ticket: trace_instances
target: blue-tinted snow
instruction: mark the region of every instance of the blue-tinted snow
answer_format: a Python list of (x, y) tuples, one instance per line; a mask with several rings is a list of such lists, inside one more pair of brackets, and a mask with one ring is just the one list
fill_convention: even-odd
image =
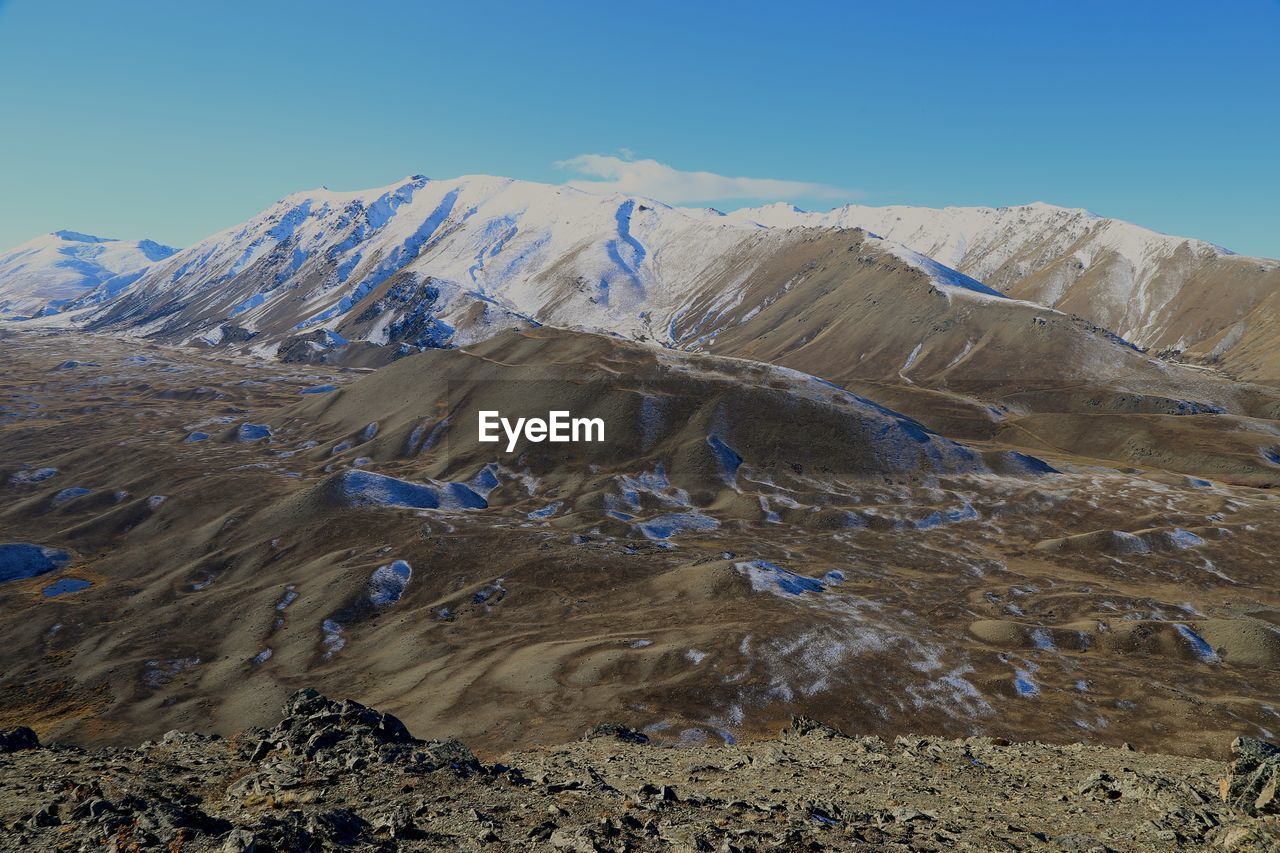
[(1044, 460), (1016, 451), (1005, 452), (1006, 459), (1014, 462), (1014, 466), (1028, 474), (1060, 474), (1061, 472)]
[(161, 244), (149, 239), (141, 239), (137, 244), (138, 248), (148, 260), (154, 262), (168, 258), (175, 254), (178, 250), (174, 248)]
[(844, 581), (843, 573), (836, 571), (830, 572), (821, 579), (809, 577), (792, 572), (774, 563), (762, 559), (735, 563), (735, 569), (750, 579), (753, 590), (796, 596), (800, 596), (806, 593), (820, 593), (832, 584), (837, 584)]
[(143, 268), (138, 270), (113, 276), (105, 280), (90, 293), (78, 300), (79, 304), (97, 304), (114, 299), (142, 277), (147, 270)]
[(1272, 447), (1270, 448), (1262, 448), (1260, 451), (1266, 460), (1273, 464), (1280, 465), (1280, 447)]
[(961, 288), (1001, 298), (1007, 298), (1004, 294), (974, 279), (945, 266), (925, 256), (912, 252), (912, 259), (916, 266), (924, 267), (927, 273), (933, 278), (948, 286)]
[(737, 473), (742, 464), (743, 460), (740, 455), (716, 435), (709, 435), (706, 440), (715, 459), (722, 477), (727, 485), (736, 488), (736, 481)]
[(375, 570), (370, 579), (368, 587), (368, 598), (375, 607), (388, 607), (396, 603), (402, 596), (412, 576), (412, 569), (409, 563), (403, 560), (396, 560)]
[(59, 549), (24, 543), (0, 544), (0, 582), (36, 577), (58, 569), (69, 563), (71, 558), (69, 553)]
[(500, 483), (498, 476), (498, 466), (492, 462), (481, 468), (466, 484), (467, 488), (479, 495), (486, 498)]
[(261, 293), (257, 293), (243, 301), (232, 309), (229, 316), (233, 317), (264, 304), (266, 299), (265, 295)]
[(89, 494), (92, 490), (82, 487), (73, 487), (60, 490), (50, 501), (50, 508), (56, 508), (78, 497)]
[[(460, 189), (454, 189), (447, 194), (422, 224), (399, 246), (387, 253), (373, 271), (367, 276), (348, 294), (343, 296), (338, 304), (304, 321), (299, 327), (313, 325), (348, 311), (377, 287), (418, 256), (437, 230), (451, 213)], [(369, 224), (375, 229), (379, 228), (389, 220), (399, 206), (410, 199), (412, 193), (422, 186), (406, 186), (381, 197), (370, 206), (366, 214)], [(345, 271), (348, 275), (352, 269), (346, 267)]]
[(354, 269), (359, 265), (363, 258), (363, 253), (358, 251), (346, 258), (339, 264), (336, 271), (339, 283), (345, 283)]
[(325, 394), (338, 390), (335, 385), (328, 384), (309, 387), (301, 390), (299, 393), (304, 395)]
[(924, 530), (942, 525), (942, 516), (940, 512), (934, 511), (929, 515), (912, 523), (917, 529)]
[[(82, 243), (104, 243), (113, 242), (113, 238), (104, 238), (68, 229), (60, 229), (51, 233), (63, 240)], [(69, 249), (64, 249), (61, 251), (66, 251)], [(70, 250), (74, 247), (68, 247)]]
[(292, 252), (289, 263), (285, 268), (276, 274), (275, 279), (276, 283), (282, 283), (291, 277), (303, 264), (308, 258), (308, 254), (299, 247), (295, 247)]
[(1036, 628), (1031, 631), (1030, 637), (1035, 647), (1042, 650), (1051, 650), (1055, 649), (1055, 644), (1053, 639), (1049, 632), (1043, 628)]
[(914, 521), (912, 526), (922, 530), (934, 528), (947, 523), (957, 523), (978, 518), (978, 512), (966, 501), (961, 507), (943, 511), (935, 511), (924, 518)]
[(63, 594), (81, 591), (92, 586), (91, 582), (86, 580), (75, 578), (62, 578), (43, 588), (42, 593), (45, 597), (55, 597)]
[(379, 424), (375, 421), (366, 426), (362, 433), (362, 441), (369, 441), (376, 437), (379, 431)]
[(276, 611), (282, 612), (288, 608), (298, 596), (294, 585), (291, 584), (286, 586), (285, 591), (281, 599), (275, 606)]
[(184, 438), (184, 443), (198, 443), (209, 439), (209, 434), (201, 431), (193, 431)]
[(770, 508), (769, 499), (764, 495), (758, 495), (758, 501), (766, 523), (780, 524), (782, 520), (779, 514)]
[(293, 207), (281, 216), (280, 220), (266, 232), (270, 237), (278, 241), (282, 241), (289, 238), (311, 213), (312, 200), (308, 199)]
[(1175, 547), (1182, 549), (1189, 548), (1204, 544), (1204, 540), (1196, 534), (1181, 528), (1175, 528), (1170, 534), (1170, 540)]
[[(1205, 402), (1187, 401), (1177, 402), (1177, 409), (1174, 414), (1180, 416), (1207, 414), (1225, 414), (1227, 410), (1217, 405)], [(1136, 346), (1115, 336), (1114, 339), (1136, 349)]]
[(416, 428), (410, 436), (407, 452), (411, 455), (428, 451), (434, 446), (451, 424), (455, 411), (451, 412), (432, 427), (426, 438), (422, 440), (422, 434), (426, 427), (425, 423)]
[(484, 271), (487, 260), (500, 254), (508, 243), (518, 235), (518, 227), (513, 216), (508, 215), (488, 221), (480, 238), (482, 246), (475, 256), (475, 262), (468, 270), (469, 278), (483, 289), (484, 282), (480, 281), (479, 274)]
[(521, 248), (513, 254), (508, 254), (508, 259), (499, 274), (499, 280), (507, 280), (529, 261), (538, 257), (543, 250), (551, 241), (551, 235), (548, 233), (528, 242)]
[(554, 516), (560, 509), (563, 505), (563, 501), (555, 501), (539, 509), (531, 511), (527, 514), (527, 518), (534, 520), (542, 520)]
[(647, 496), (659, 504), (673, 507), (690, 508), (689, 494), (684, 490), (673, 486), (666, 475), (663, 463), (657, 462), (652, 469), (635, 476), (624, 474), (618, 478), (619, 494), (608, 493), (605, 497), (606, 510), (625, 511), (628, 516), (632, 517), (640, 511), (643, 505), (642, 497)]
[(1040, 690), (1028, 672), (1018, 668), (1014, 680), (1014, 686), (1017, 693), (1022, 696), (1031, 697), (1039, 694)]
[(497, 578), (490, 584), (473, 594), (472, 601), (475, 604), (483, 604), (488, 605), (495, 604), (501, 601), (505, 598), (507, 591), (503, 585), (503, 578)]
[(719, 527), (718, 521), (695, 510), (690, 510), (685, 512), (664, 514), (642, 522), (637, 527), (648, 539), (665, 540), (680, 532), (713, 530)]
[[(966, 446), (943, 438), (918, 422), (869, 399), (854, 394), (836, 384), (793, 369), (771, 366), (770, 371), (796, 379), (797, 390), (813, 391), (816, 385), (834, 391), (842, 401), (857, 408), (868, 409), (883, 418), (870, 418), (863, 414), (865, 436), (875, 445), (876, 454), (883, 462), (905, 469), (918, 467), (921, 455), (938, 469), (978, 473), (986, 469), (976, 452)], [(1036, 467), (1045, 464), (1031, 457), (1025, 457), (1029, 466)]]
[[(631, 233), (631, 221), (636, 205), (635, 200), (627, 200), (620, 205), (615, 214), (617, 237), (608, 241), (606, 245), (606, 252), (609, 258), (632, 286), (638, 295), (643, 296), (643, 286), (639, 270), (647, 254), (645, 248)], [(611, 280), (611, 276), (601, 279), (601, 287), (603, 298), (607, 305)]]
[(332, 619), (325, 619), (322, 624), (322, 642), (325, 649), (324, 657), (327, 661), (343, 649), (346, 642), (342, 635), (343, 626)]
[(238, 441), (247, 442), (255, 441), (267, 438), (271, 436), (271, 430), (269, 426), (264, 424), (256, 424), (245, 422), (238, 427), (236, 437)]
[(10, 482), (13, 484), (25, 484), (42, 482), (58, 474), (58, 469), (53, 467), (44, 467), (36, 469), (20, 471), (10, 476)]
[(482, 509), (488, 506), (487, 501), (467, 485), (459, 483), (414, 483), (362, 470), (348, 470), (338, 475), (334, 481), (340, 499), (349, 506), (383, 506), (422, 509)]
[(1220, 659), (1216, 653), (1208, 643), (1188, 626), (1183, 624), (1175, 624), (1175, 628), (1187, 641), (1197, 656), (1205, 663), (1218, 663)]

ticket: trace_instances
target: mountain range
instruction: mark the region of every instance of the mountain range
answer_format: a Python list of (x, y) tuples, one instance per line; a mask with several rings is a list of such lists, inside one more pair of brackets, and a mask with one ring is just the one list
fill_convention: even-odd
[[(248, 221), (174, 253), (144, 241), (133, 262), (102, 269), (99, 285), (79, 287), (79, 297), (39, 307), (23, 326), (68, 326), (239, 355), (372, 367), (421, 350), (473, 345), (505, 330), (552, 326), (610, 334), (667, 348), (752, 359), (800, 370), (879, 400), (951, 436), (1078, 451), (1090, 415), (1114, 415), (1108, 447), (1085, 441), (1105, 458), (1136, 461), (1159, 443), (1168, 423), (1184, 431), (1188, 412), (1217, 412), (1241, 421), (1190, 469), (1249, 482), (1269, 482), (1273, 475), (1253, 419), (1273, 417), (1279, 404), (1269, 388), (1231, 379), (1265, 379), (1276, 353), (1278, 262), (1239, 256), (1205, 242), (1167, 236), (1081, 211), (1039, 204), (997, 209), (845, 206), (821, 215), (778, 204), (733, 212), (675, 207), (646, 199), (484, 176), (433, 181), (416, 175), (388, 187), (358, 192), (314, 191), (290, 195)], [(28, 307), (62, 271), (60, 254), (43, 254), (50, 276), (33, 261), (2, 287)], [(1019, 419), (1053, 415), (1033, 429)], [(26, 254), (10, 253), (0, 263), (9, 268)], [(68, 242), (56, 234), (36, 244)], [(88, 249), (114, 243), (79, 242)]]
[(834, 233), (861, 231), (858, 254), (917, 272), (966, 303), (1003, 295), (1078, 316), (1144, 349), (1220, 366), (1248, 378), (1264, 378), (1273, 362), (1259, 338), (1270, 340), (1280, 283), (1280, 261), (1239, 256), (1204, 241), (1165, 236), (1131, 224), (1041, 203), (1005, 208), (840, 207), (825, 213), (807, 213), (783, 203), (732, 212), (673, 207), (639, 197), (596, 195), (565, 187), (480, 176), (434, 181), (416, 175), (388, 187), (358, 192), (313, 191), (290, 195), (249, 221), (177, 252), (145, 240), (130, 244), (63, 232), (37, 239), (0, 258), (0, 295), (10, 316), (64, 312), (80, 324), (173, 342), (231, 346), (270, 356), (290, 336), (326, 330), (341, 340), (417, 348), (468, 343), (505, 328), (540, 323), (603, 331), (687, 349), (701, 349), (768, 308), (807, 277), (816, 258), (812, 247)]
[(1234, 350), (1252, 324), (1259, 323), (1280, 288), (1280, 261), (1242, 256), (1205, 241), (1165, 235), (1122, 221), (1100, 217), (1085, 210), (1035, 203), (1007, 208), (955, 207), (936, 209), (897, 206), (875, 207), (848, 205), (823, 213), (807, 213), (785, 203), (735, 211), (731, 216), (776, 227), (863, 228), (899, 242), (1010, 295), (1084, 316), (1145, 348), (1183, 353), (1211, 362), (1223, 357), (1244, 373), (1255, 367), (1249, 356)]

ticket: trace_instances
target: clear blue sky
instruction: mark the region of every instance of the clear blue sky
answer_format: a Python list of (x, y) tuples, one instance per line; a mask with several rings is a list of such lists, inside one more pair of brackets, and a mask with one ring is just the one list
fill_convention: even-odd
[[(325, 185), (340, 190), (379, 186), (414, 172), (440, 177), (483, 172), (558, 183), (574, 176), (555, 164), (587, 153), (651, 159), (677, 169), (805, 182), (837, 188), (867, 204), (1004, 205), (1038, 200), (1084, 207), (1171, 233), (1202, 237), (1242, 252), (1280, 257), (1280, 0), (1180, 2), (1010, 0), (1003, 2), (693, 3), (369, 2), (179, 2), (0, 0), (0, 248), (59, 227), (185, 245), (253, 215), (285, 193)], [(806, 208), (831, 207), (837, 194), (818, 190), (792, 199)], [(761, 198), (707, 199), (725, 209)]]

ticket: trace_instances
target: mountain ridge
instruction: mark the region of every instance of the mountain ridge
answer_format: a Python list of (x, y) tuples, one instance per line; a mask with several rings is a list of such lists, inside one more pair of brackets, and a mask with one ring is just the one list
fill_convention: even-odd
[(92, 328), (203, 346), (234, 344), (268, 357), (288, 336), (325, 328), (374, 345), (403, 344), (434, 346), (464, 344), (503, 328), (541, 322), (600, 331), (676, 346), (714, 336), (704, 325), (744, 299), (737, 282), (767, 261), (825, 230), (865, 230), (867, 243), (904, 260), (938, 283), (1021, 300), (1076, 314), (1144, 348), (1223, 366), (1246, 377), (1264, 377), (1271, 366), (1266, 347), (1280, 285), (1280, 262), (1233, 254), (1207, 241), (1171, 236), (1079, 209), (1038, 202), (1003, 208), (846, 205), (818, 214), (780, 203), (730, 212), (674, 206), (636, 195), (595, 193), (571, 187), (483, 174), (436, 180), (411, 175), (382, 187), (355, 191), (309, 190), (288, 194), (252, 218), (142, 268), (42, 310), (46, 314), (62, 310)]
[(1186, 352), (1205, 361), (1230, 360), (1229, 348), (1214, 348), (1222, 332), (1247, 319), (1280, 288), (1280, 261), (1240, 255), (1208, 241), (1170, 235), (1080, 209), (1037, 203), (1007, 207), (924, 207), (844, 205), (823, 213), (809, 213), (784, 204), (741, 209), (728, 215), (775, 227), (863, 228), (898, 242), (1012, 296), (1077, 313), (1146, 348)]

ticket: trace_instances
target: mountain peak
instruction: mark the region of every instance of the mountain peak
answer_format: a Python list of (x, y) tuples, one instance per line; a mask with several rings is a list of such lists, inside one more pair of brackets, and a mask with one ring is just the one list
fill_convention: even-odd
[(755, 209), (800, 214), (806, 213), (805, 210), (789, 202), (778, 201), (763, 205)]
[(150, 240), (133, 241), (99, 237), (72, 230), (62, 229), (39, 236), (8, 251), (0, 251), (0, 320), (22, 319), (57, 313), (71, 302), (109, 280), (140, 276), (143, 269), (174, 254), (177, 250)]
[(71, 230), (64, 229), (52, 232), (52, 235), (68, 242), (93, 243), (100, 243), (115, 242), (114, 238), (107, 238), (99, 237)]
[(178, 251), (176, 248), (161, 244), (149, 239), (143, 239), (138, 241), (137, 246), (138, 250), (144, 254), (147, 259), (153, 262), (161, 260), (170, 257)]

